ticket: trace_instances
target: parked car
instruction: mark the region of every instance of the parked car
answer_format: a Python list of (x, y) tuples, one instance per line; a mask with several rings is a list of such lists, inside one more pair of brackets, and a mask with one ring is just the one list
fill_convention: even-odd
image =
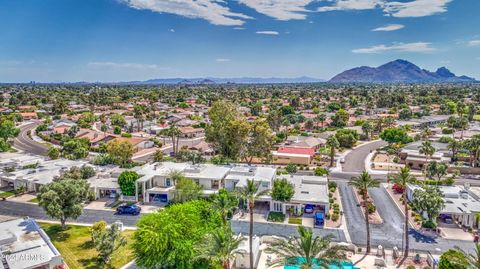
[(315, 206), (310, 204), (307, 204), (306, 206), (305, 204), (304, 213), (308, 214), (312, 214), (314, 212)]
[(141, 211), (141, 208), (138, 206), (134, 204), (130, 205), (122, 205), (118, 207), (117, 208), (117, 213), (120, 215), (126, 214), (135, 215), (139, 215)]
[(340, 163), (343, 163), (341, 164), (345, 163), (345, 159), (343, 157), (341, 158), (340, 159)]

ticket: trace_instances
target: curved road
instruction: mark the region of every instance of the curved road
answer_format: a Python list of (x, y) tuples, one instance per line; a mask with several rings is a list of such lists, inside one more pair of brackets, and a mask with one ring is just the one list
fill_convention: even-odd
[(14, 148), (31, 154), (45, 156), (48, 150), (46, 146), (31, 139), (28, 135), (28, 131), (32, 131), (41, 123), (39, 122), (33, 122), (19, 127), (21, 131), (19, 135), (14, 139)]

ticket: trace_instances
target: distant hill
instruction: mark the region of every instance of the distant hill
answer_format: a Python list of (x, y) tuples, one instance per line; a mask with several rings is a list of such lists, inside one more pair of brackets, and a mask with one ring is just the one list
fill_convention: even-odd
[(212, 77), (198, 78), (174, 78), (154, 79), (143, 81), (139, 81), (121, 82), (118, 84), (145, 84), (150, 85), (163, 84), (174, 85), (172, 84), (187, 85), (198, 84), (198, 85), (221, 84), (272, 84), (295, 83), (309, 83), (324, 82), (324, 80), (303, 76), (305, 77), (289, 78), (278, 78), (274, 77), (268, 78), (244, 77), (236, 78), (216, 78)]
[(422, 82), (473, 82), (477, 81), (473, 78), (465, 76), (457, 76), (445, 67), (438, 68), (437, 71), (433, 72), (423, 69), (408, 61), (399, 59), (385, 64), (375, 68), (366, 66), (359, 67), (348, 70), (341, 73), (332, 78), (329, 82), (338, 83), (360, 82), (363, 83), (390, 83), (401, 82), (405, 83)]

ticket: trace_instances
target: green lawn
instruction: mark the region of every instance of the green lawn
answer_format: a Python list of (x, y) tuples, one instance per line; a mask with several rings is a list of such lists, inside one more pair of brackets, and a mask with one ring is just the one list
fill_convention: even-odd
[(477, 121), (480, 121), (480, 114), (475, 114), (477, 115), (474, 115), (473, 119)]
[(37, 203), (38, 205), (39, 201), (37, 197), (34, 198), (28, 201), (29, 202), (33, 203)]
[(302, 223), (302, 217), (295, 217), (291, 216), (293, 217), (289, 217), (288, 222), (290, 224), (294, 224), (301, 225)]
[[(73, 269), (91, 269), (102, 268), (99, 264), (97, 257), (97, 253), (91, 241), (90, 231), (90, 227), (83, 226), (69, 225), (67, 231), (62, 231), (59, 224), (53, 224), (41, 223), (41, 227), (46, 231), (54, 245), (58, 249), (68, 266)], [(134, 259), (131, 247), (133, 239), (133, 231), (127, 230), (122, 233), (127, 238), (128, 244), (120, 248), (115, 252), (112, 258), (112, 264), (113, 268), (120, 268), (129, 262)]]
[(0, 198), (7, 198), (12, 196), (16, 194), (14, 192), (6, 191), (0, 191)]

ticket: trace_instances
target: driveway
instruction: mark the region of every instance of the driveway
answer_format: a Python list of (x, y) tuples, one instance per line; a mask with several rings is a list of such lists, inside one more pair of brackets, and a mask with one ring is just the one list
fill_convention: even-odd
[(383, 141), (377, 141), (373, 142), (370, 142), (358, 147), (354, 149), (349, 153), (345, 157), (345, 161), (342, 165), (342, 172), (361, 172), (365, 170), (365, 160), (367, 156), (370, 152), (387, 145), (387, 143)]
[[(403, 226), (403, 215), (388, 195), (383, 187), (369, 190), (369, 193), (375, 204), (380, 215), (384, 222), (378, 225), (370, 225), (371, 231), (371, 239), (372, 249), (375, 249), (379, 244), (387, 248), (391, 248), (395, 247), (402, 248)], [(343, 208), (349, 234), (353, 244), (360, 246), (365, 246), (366, 240), (365, 221), (361, 209), (357, 205), (357, 201), (352, 188), (345, 182), (337, 182), (341, 196)], [(433, 253), (438, 253), (437, 249), (444, 251), (454, 247), (458, 246), (465, 250), (473, 250), (474, 246), (473, 242), (468, 241), (454, 240), (426, 237), (412, 229), (409, 230), (410, 247), (411, 250), (429, 251)]]
[(28, 135), (28, 131), (32, 131), (41, 123), (39, 122), (33, 122), (19, 127), (20, 129), (20, 133), (14, 140), (14, 148), (21, 150), (27, 153), (30, 153), (36, 155), (40, 155), (45, 156), (47, 152), (47, 147), (37, 142), (32, 140)]

